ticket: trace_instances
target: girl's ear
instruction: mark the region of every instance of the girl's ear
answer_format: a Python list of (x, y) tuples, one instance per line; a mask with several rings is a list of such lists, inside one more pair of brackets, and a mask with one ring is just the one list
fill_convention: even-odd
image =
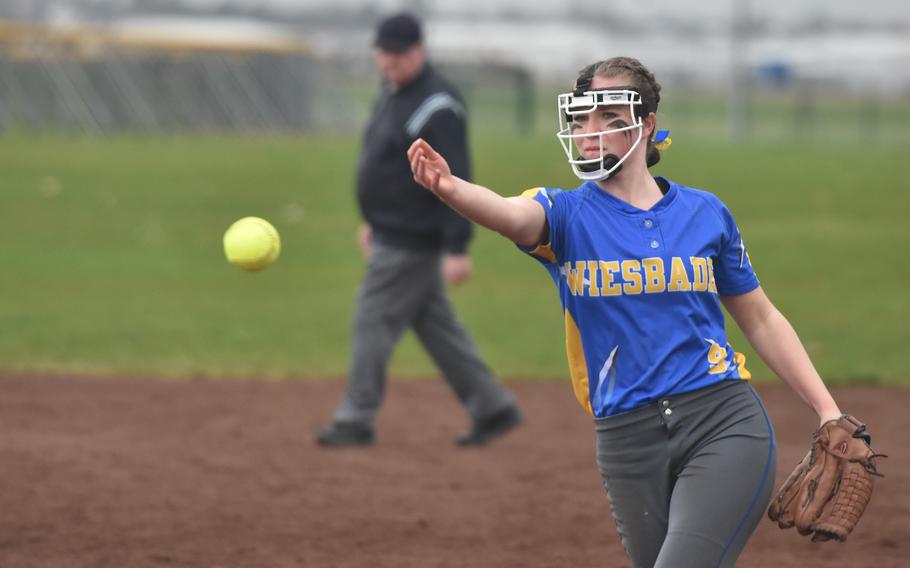
[(644, 127), (645, 131), (644, 133), (650, 140), (653, 136), (656, 123), (656, 116), (654, 112), (650, 112), (646, 118), (644, 122)]

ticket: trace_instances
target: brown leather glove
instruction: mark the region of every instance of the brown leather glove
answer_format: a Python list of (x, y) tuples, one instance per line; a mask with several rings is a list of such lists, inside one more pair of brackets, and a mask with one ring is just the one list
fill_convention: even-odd
[(874, 453), (871, 447), (871, 436), (867, 433), (865, 424), (850, 415), (843, 415), (839, 419), (827, 421), (814, 433), (810, 450), (787, 479), (770, 505), (767, 515), (782, 528), (796, 527), (801, 535), (812, 535), (812, 541), (845, 540), (861, 517), (872, 495), (874, 476), (883, 477), (877, 470), (874, 460), (885, 455)]

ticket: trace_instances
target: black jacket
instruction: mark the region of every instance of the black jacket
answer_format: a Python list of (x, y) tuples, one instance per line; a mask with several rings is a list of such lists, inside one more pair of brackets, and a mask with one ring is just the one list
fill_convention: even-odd
[(424, 138), (448, 161), (453, 174), (464, 179), (470, 179), (470, 167), (467, 146), (466, 118), (463, 101), (454, 87), (427, 63), (413, 81), (395, 92), (385, 87), (375, 103), (370, 121), (365, 133), (357, 170), (357, 192), (362, 216), (372, 226), (374, 239), (393, 246), (416, 250), (441, 250), (451, 253), (465, 253), (472, 234), (471, 223), (441, 202), (437, 197), (414, 182), (406, 152), (415, 139)]

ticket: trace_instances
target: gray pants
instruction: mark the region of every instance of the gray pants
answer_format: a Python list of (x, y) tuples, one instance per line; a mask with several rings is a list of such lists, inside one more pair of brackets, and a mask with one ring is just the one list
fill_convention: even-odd
[(768, 506), (774, 483), (776, 452), (772, 428), (762, 403), (754, 389), (745, 381), (725, 381), (701, 390), (663, 399), (652, 405), (596, 421), (597, 439), (597, 460), (619, 535), (634, 568), (687, 568), (732, 567)]
[(335, 421), (360, 423), (371, 427), (384, 395), (388, 363), (394, 348), (407, 329), (412, 328), (473, 420), (482, 419), (515, 403), (511, 393), (496, 382), (489, 369), (482, 360), (473, 341), (456, 317), (448, 300), (441, 272), (441, 254), (434, 252), (416, 252), (374, 243), (366, 275), (359, 292), (353, 328), (352, 356), (346, 395), (335, 415)]

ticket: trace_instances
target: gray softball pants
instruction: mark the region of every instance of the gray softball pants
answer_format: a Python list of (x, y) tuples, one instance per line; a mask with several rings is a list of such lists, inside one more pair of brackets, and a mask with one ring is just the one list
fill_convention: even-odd
[(515, 403), (512, 394), (498, 383), (480, 356), (477, 347), (457, 318), (448, 300), (441, 272), (441, 253), (404, 250), (374, 242), (365, 277), (359, 292), (353, 326), (352, 353), (346, 395), (335, 414), (335, 421), (360, 423), (371, 427), (384, 396), (388, 363), (395, 346), (408, 328), (413, 330), (473, 420), (483, 419)]
[(619, 535), (633, 568), (687, 568), (732, 567), (758, 523), (770, 501), (776, 467), (776, 452), (772, 427), (759, 397), (748, 381), (725, 381), (694, 392), (664, 398), (653, 404), (596, 421), (597, 460)]

